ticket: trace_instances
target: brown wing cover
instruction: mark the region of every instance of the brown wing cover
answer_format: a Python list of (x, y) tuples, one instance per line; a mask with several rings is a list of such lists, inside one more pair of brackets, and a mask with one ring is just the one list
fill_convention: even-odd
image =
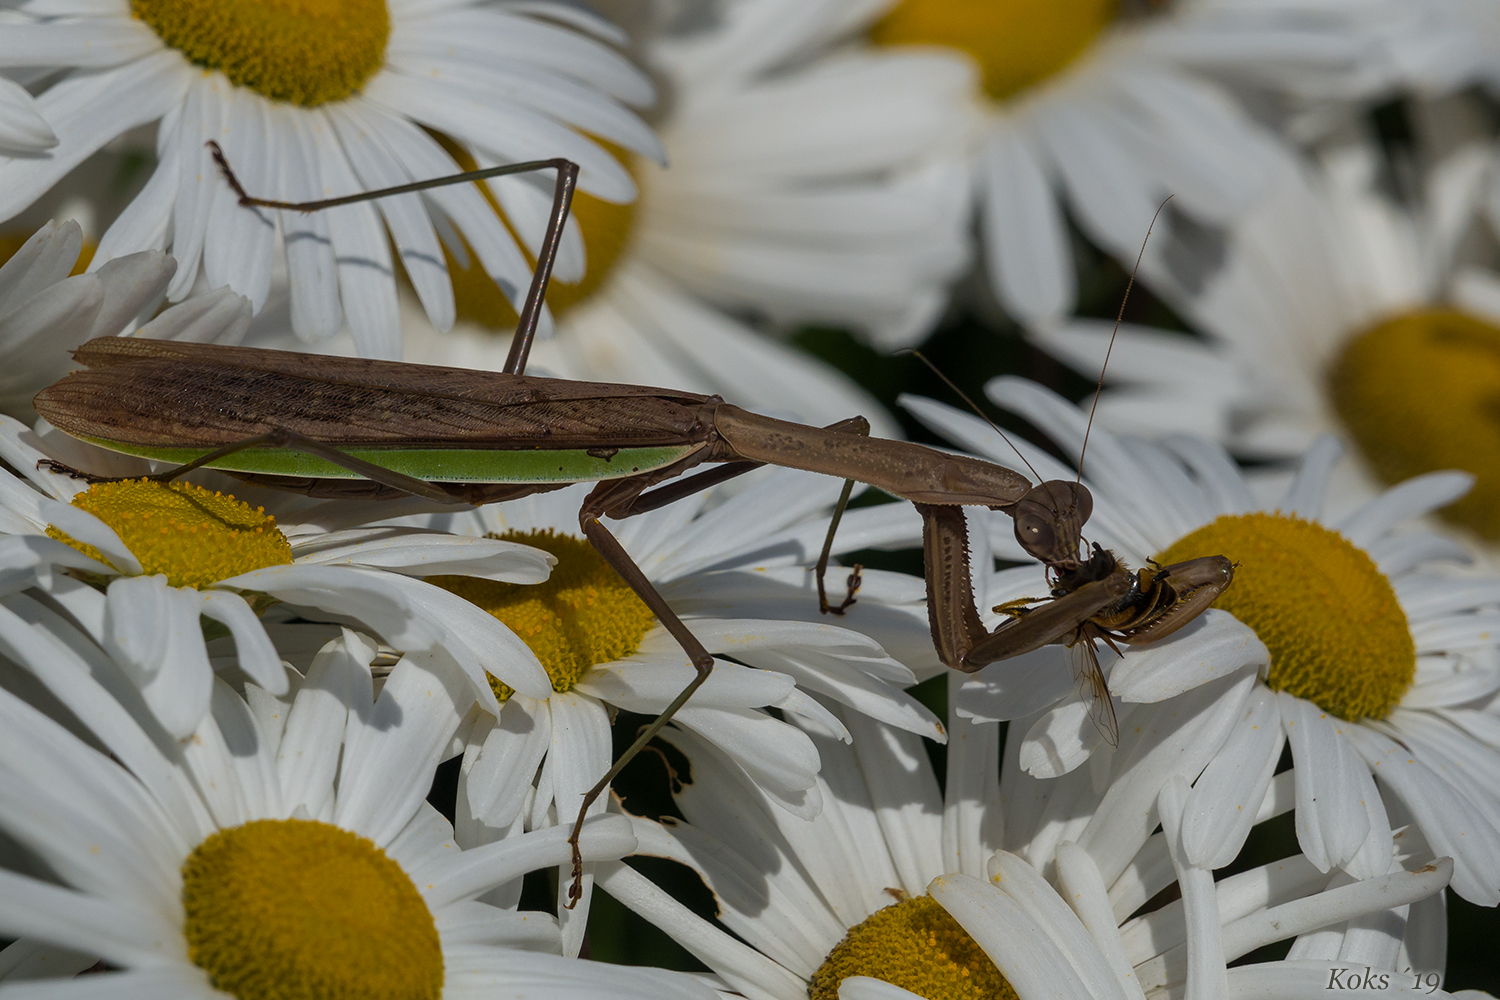
[(489, 447), (498, 449), (632, 447), (698, 442), (711, 436), (713, 397), (665, 389), (572, 381), (362, 359), (337, 358), (256, 349), (127, 338), (100, 338), (82, 345), (73, 356), (88, 368), (70, 374), (35, 397), (36, 411), (62, 430), (81, 436), (156, 447), (220, 447), (280, 427), (329, 443), (442, 447)]

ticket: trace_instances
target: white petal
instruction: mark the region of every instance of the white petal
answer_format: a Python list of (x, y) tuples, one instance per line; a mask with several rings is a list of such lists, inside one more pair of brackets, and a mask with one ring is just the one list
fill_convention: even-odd
[(90, 271), (98, 275), (105, 287), (104, 301), (88, 334), (89, 338), (119, 335), (144, 312), (152, 311), (161, 300), (176, 266), (172, 258), (158, 250), (145, 250), (108, 260), (97, 268), (90, 261)]
[(1447, 885), (1453, 874), (1453, 859), (1442, 858), (1416, 871), (1402, 871), (1329, 890), (1263, 910), (1228, 924), (1223, 928), (1225, 957), (1231, 961), (1261, 946), (1318, 928), (1344, 922), (1364, 914), (1403, 905), (1434, 894)]
[(1175, 696), (1188, 688), (1249, 668), (1257, 668), (1269, 662), (1270, 654), (1253, 630), (1223, 610), (1211, 608), (1170, 637), (1154, 643), (1130, 647), (1120, 661), (1111, 670), (1109, 684), (1111, 692), (1123, 702), (1156, 702)]
[(8, 937), (32, 936), (66, 947), (92, 952), (121, 965), (158, 965), (172, 958), (171, 949), (180, 947), (181, 935), (145, 908), (123, 900), (104, 900), (0, 869), (0, 930)]
[(181, 114), (170, 110), (158, 127), (158, 162), (144, 188), (110, 225), (100, 239), (90, 267), (101, 266), (108, 260), (142, 251), (161, 250), (167, 246), (168, 231), (179, 179), (179, 147), (175, 140), (175, 128)]
[(1020, 758), (1022, 768), (1035, 778), (1054, 778), (1070, 772), (1085, 762), (1103, 741), (1093, 724), (1090, 705), (1074, 695), (1048, 711), (1027, 731)]
[(450, 655), (471, 679), (476, 697), (489, 711), (499, 712), (485, 672), (524, 694), (544, 700), (551, 692), (551, 684), (534, 653), (500, 622), (476, 606), (435, 586), (399, 575), (346, 567), (295, 564), (265, 568), (219, 582), (218, 586), (261, 591), (291, 602), (354, 618), (410, 656)]
[[(316, 343), (337, 333), (344, 319), (339, 297), (337, 257), (326, 212), (305, 213), (282, 210), (280, 216), (290, 281), (292, 329), (308, 343)], [(323, 197), (325, 180), (320, 170), (314, 123), (297, 107), (274, 105), (272, 126), (284, 140), (280, 189), (286, 191), (286, 201), (314, 200)]]
[(1267, 689), (1257, 686), (1224, 746), (1197, 779), (1184, 807), (1181, 835), (1184, 862), (1206, 870), (1222, 868), (1236, 857), (1257, 817), (1259, 805), (1264, 800), (1285, 741), (1274, 695)]
[(768, 715), (751, 709), (688, 708), (680, 710), (674, 721), (704, 737), (731, 757), (751, 776), (756, 785), (796, 815), (809, 818), (817, 814), (822, 804), (812, 793), (820, 762), (818, 752), (807, 735)]
[(1291, 746), (1296, 773), (1298, 807), (1296, 813), (1298, 841), (1304, 852), (1322, 870), (1341, 866), (1355, 856), (1370, 829), (1355, 772), (1365, 767), (1342, 736), (1355, 726), (1327, 716), (1316, 705), (1283, 692), (1277, 692), (1277, 701)]
[(1060, 209), (1041, 162), (1029, 146), (1025, 131), (997, 122), (980, 157), (985, 187), (983, 221), (990, 280), (1007, 309), (1026, 323), (1040, 326), (1070, 311), (1076, 297), (1075, 267)]
[(1162, 788), (1158, 800), (1158, 810), (1182, 894), (1187, 943), (1186, 997), (1190, 1000), (1210, 1000), (1223, 995), (1226, 989), (1226, 958), (1220, 941), (1221, 925), (1212, 872), (1208, 869), (1190, 865), (1183, 856), (1181, 837), (1182, 814), (1190, 790), (1181, 775), (1173, 775)]
[[(455, 320), (453, 294), (440, 244), (420, 195), (409, 194), (381, 199), (375, 204), (383, 216), (403, 265), (434, 328), (440, 331), (447, 331)], [(379, 134), (361, 126), (357, 113), (346, 105), (326, 106), (326, 112), (363, 187), (370, 190), (396, 186), (414, 179), (402, 168), (399, 160)]]
[(239, 668), (262, 688), (274, 695), (286, 694), (289, 689), (288, 679), (278, 654), (251, 607), (237, 594), (210, 591), (200, 594), (200, 613), (227, 626), (234, 638)]
[[(181, 920), (179, 861), (171, 845), (159, 843), (165, 826), (136, 789), (111, 787), (132, 782), (130, 778), (105, 758), (75, 743), (57, 756), (67, 758), (66, 766), (44, 759), (46, 752), (71, 737), (57, 732), (51, 746), (15, 747), (21, 740), (9, 739), (11, 770), (0, 771), (0, 821), (9, 837), (30, 852), (65, 884), (100, 898), (132, 901), (151, 910), (165, 927)], [(66, 772), (69, 765), (98, 769), (93, 781), (81, 780)], [(100, 791), (100, 802), (75, 796)], [(7, 703), (7, 715), (22, 709)], [(26, 728), (40, 728), (34, 718)]]
[(1276, 508), (1284, 514), (1315, 521), (1321, 514), (1328, 483), (1334, 468), (1344, 454), (1344, 446), (1333, 435), (1321, 435), (1307, 450), (1298, 466), (1296, 476)]
[(1500, 900), (1500, 841), (1489, 822), (1455, 789), (1401, 746), (1365, 728), (1353, 726), (1344, 734), (1374, 771), (1412, 813), (1434, 852), (1453, 858), (1454, 891), (1480, 905), (1491, 905)]
[[(432, 860), (414, 871), (412, 877), (430, 908), (437, 909), (457, 900), (472, 898), (491, 888), (541, 868), (571, 865), (570, 824), (563, 824)], [(593, 816), (584, 823), (579, 846), (586, 861), (613, 860), (635, 851), (637, 841), (629, 821), (620, 815)]]
[(509, 949), (554, 954), (561, 949), (555, 917), (540, 911), (514, 911), (475, 901), (453, 903), (435, 913), (434, 918), (445, 952), (455, 945), (494, 945)]
[(190, 736), (208, 711), (213, 678), (199, 622), (200, 596), (194, 589), (168, 587), (164, 574), (151, 577), (123, 577), (112, 582), (107, 592), (104, 643), (114, 658), (132, 674), (152, 712), (170, 734), (179, 739)]
[(503, 830), (515, 820), (523, 807), (539, 765), (552, 745), (551, 714), (546, 703), (536, 703), (517, 695), (507, 702), (476, 753), (465, 754), (461, 793), (465, 795), (470, 815), (487, 826)]
[(70, 170), (115, 137), (135, 127), (160, 119), (170, 108), (180, 103), (187, 83), (186, 63), (177, 51), (162, 51), (113, 69), (73, 74), (52, 86), (36, 99), (36, 109), (51, 127), (59, 141), (45, 156), (9, 159), (0, 166), (0, 216), (9, 217), (33, 201)]
[[(196, 791), (173, 759), (169, 759), (142, 726), (157, 731), (140, 696), (115, 662), (69, 628), (57, 615), (24, 595), (12, 595), (0, 609), (0, 652), (32, 673), (77, 718), (93, 732), (99, 741), (137, 777), (171, 818), (174, 827), (194, 842), (209, 831), (209, 820)], [(31, 621), (46, 621), (46, 629), (30, 628)]]
[(103, 521), (77, 507), (54, 500), (44, 498), (38, 505), (38, 511), (49, 523), (78, 541), (98, 549), (118, 572), (133, 575), (140, 575), (144, 571), (137, 559), (114, 531)]
[(850, 976), (842, 980), (839, 985), (839, 1000), (922, 1000), (919, 996), (898, 986), (873, 978), (861, 976)]
[(1466, 494), (1473, 485), (1474, 477), (1466, 472), (1435, 472), (1412, 478), (1390, 489), (1340, 521), (1333, 527), (1357, 546), (1367, 545), (1399, 523), (1418, 517), (1443, 507)]
[[(325, 214), (337, 261), (339, 293), (346, 319), (361, 356), (398, 360), (401, 355), (399, 317), (394, 274), (388, 240), (375, 205), (365, 202), (331, 208)], [(339, 145), (331, 121), (320, 110), (306, 117), (325, 197), (359, 193), (362, 189)]]
[(1255, 680), (1248, 676), (1237, 682), (1219, 681), (1206, 684), (1168, 702), (1148, 708), (1134, 708), (1130, 717), (1130, 728), (1141, 733), (1113, 764), (1112, 782), (1077, 842), (1094, 857), (1106, 882), (1114, 880), (1151, 833), (1154, 824), (1151, 807), (1156, 793), (1172, 774), (1196, 777), (1227, 737), (1235, 719), (1240, 717)]
[[(1069, 996), (1083, 998), (1095, 995), (1061, 949), (1014, 899), (996, 887), (971, 876), (945, 875), (933, 880), (928, 891), (960, 924), (986, 953), (1021, 997)], [(1111, 978), (1105, 998), (1123, 997), (1123, 993)]]
[(426, 670), (405, 656), (393, 669), (367, 718), (363, 718), (363, 707), (349, 715), (351, 729), (340, 774), (335, 823), (383, 845), (399, 833), (428, 794), (437, 767), (472, 698), (455, 671)]
[[(37, 111), (33, 99), (27, 91), (18, 84), (8, 79), (0, 78), (0, 151), (8, 155), (41, 153), (58, 145), (57, 137), (45, 120)], [(25, 30), (23, 25), (14, 27)]]
[(501, 949), (468, 946), (445, 950), (444, 996), (456, 1000), (481, 1000), (498, 995), (522, 1000), (582, 1000), (602, 996), (618, 997), (622, 1000), (718, 1000), (718, 994), (689, 976), (662, 970), (573, 960), (557, 956)]
[(962, 717), (982, 721), (1003, 721), (1025, 717), (1047, 709), (1074, 690), (1072, 670), (1062, 646), (1049, 645), (1017, 657), (990, 664), (966, 680), (960, 689), (956, 712)]
[(98, 963), (97, 956), (51, 945), (32, 939), (18, 939), (0, 950), (0, 978), (10, 985), (29, 980), (66, 980)]
[(1040, 873), (1015, 855), (1002, 851), (990, 858), (987, 869), (991, 883), (1021, 907), (1024, 912), (1066, 957), (1069, 964), (1082, 978), (1093, 997), (1123, 999), (1124, 992), (1097, 946), (1072, 911)]
[(328, 565), (352, 565), (393, 571), (417, 577), (454, 574), (510, 583), (529, 584), (545, 581), (557, 559), (536, 547), (492, 538), (461, 536), (445, 532), (403, 528), (383, 527), (331, 532), (294, 546), (296, 561)]
[[(854, 713), (848, 713), (848, 725), (855, 738), (854, 747), (874, 811), (902, 884), (898, 886), (915, 895), (925, 890), (926, 883), (944, 870), (942, 835), (946, 825), (942, 820), (937, 782), (919, 737), (871, 722)], [(950, 769), (950, 788), (955, 776)]]
[(351, 707), (362, 712), (374, 701), (368, 664), (376, 652), (375, 646), (357, 634), (345, 629), (341, 637), (327, 643), (317, 654), (292, 703), (277, 754), (277, 764), (285, 808), (292, 813), (300, 806), (315, 816), (334, 791), (334, 781), (343, 749), (346, 724)]
[(1142, 1000), (1144, 995), (1121, 939), (1120, 930), (1112, 910), (1107, 892), (1097, 868), (1088, 854), (1071, 841), (1060, 844), (1056, 853), (1058, 888), (1063, 900), (1071, 907), (1095, 942), (1111, 967), (1117, 982), (1127, 997)]
[(233, 344), (239, 342), (249, 328), (253, 313), (252, 302), (225, 286), (191, 298), (166, 309), (139, 330), (138, 335), (145, 338), (211, 343)]
[(599, 865), (598, 884), (631, 910), (669, 933), (692, 954), (720, 974), (735, 989), (754, 1000), (805, 1000), (806, 982), (754, 949), (698, 917), (685, 906), (659, 889), (632, 869), (620, 862)]
[[(203, 280), (213, 289), (227, 288), (248, 299), (254, 311), (265, 305), (270, 286), (273, 250), (276, 234), (275, 215), (271, 210), (241, 205), (233, 189), (211, 173), (201, 180), (211, 181), (202, 252)], [(259, 193), (274, 190), (282, 139), (269, 125), (273, 109), (260, 95), (241, 87), (223, 87), (210, 90), (218, 105), (219, 127), (215, 136), (244, 188)]]
[[(638, 654), (630, 658), (594, 667), (587, 672), (574, 689), (626, 710), (639, 713), (661, 712), (697, 675), (696, 669), (687, 663), (665, 662), (657, 657)], [(694, 707), (723, 707), (756, 708), (776, 703), (790, 694), (794, 685), (791, 677), (770, 671), (752, 669), (724, 660), (716, 660), (707, 680), (694, 693), (687, 705)]]

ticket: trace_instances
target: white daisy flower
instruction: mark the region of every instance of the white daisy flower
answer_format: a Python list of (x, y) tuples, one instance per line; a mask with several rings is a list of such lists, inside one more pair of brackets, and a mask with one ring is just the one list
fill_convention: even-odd
[[(1141, 277), (1176, 301), (1196, 295), (1226, 249), (1216, 232), (1252, 205), (1270, 179), (1292, 168), (1282, 144), (1237, 107), (1224, 84), (1276, 91), (1273, 99), (1316, 93), (1366, 93), (1389, 87), (1399, 74), (1381, 34), (1406, 5), (1377, 0), (1336, 5), (1298, 0), (1260, 5), (1221, 0), (1133, 6), (1102, 0), (1063, 5), (998, 3), (981, 0), (903, 0), (874, 25), (871, 37), (882, 44), (939, 44), (971, 53), (983, 72), (982, 126), (976, 132), (982, 233), (989, 281), (1006, 309), (1026, 325), (1046, 326), (1072, 311), (1077, 291), (1072, 244), (1065, 218), (1074, 220), (1087, 238), (1122, 261), (1134, 261), (1153, 217), (1168, 194), (1174, 195), (1141, 264)], [(1429, 39), (1442, 23), (1404, 25)]]
[[(1195, 740), (1215, 741), (1212, 721), (1236, 700), (1226, 691), (1200, 701), (1205, 713), (1188, 722), (1166, 705), (1156, 710), (1126, 757), (1104, 776), (1079, 773), (1056, 781), (1038, 782), (1017, 771), (1017, 728), (1002, 755), (999, 726), (953, 718), (944, 793), (916, 736), (834, 709), (857, 735), (852, 748), (819, 737), (826, 809), (810, 823), (787, 816), (764, 799), (732, 762), (690, 733), (671, 734), (692, 765), (675, 800), (687, 822), (634, 821), (641, 853), (668, 858), (695, 870), (713, 894), (720, 927), (695, 915), (625, 863), (600, 863), (600, 886), (664, 930), (722, 978), (727, 990), (757, 1000), (896, 1000), (917, 997), (1139, 997), (1163, 989), (1192, 996), (1203, 974), (1268, 943), (1357, 920), (1430, 897), (1447, 882), (1453, 864), (1446, 859), (1355, 885), (1336, 885), (1300, 855), (1213, 883), (1211, 874), (1183, 886), (1184, 898), (1142, 913), (1142, 905), (1185, 873), (1167, 848), (1179, 824), (1169, 808), (1162, 809), (1163, 833), (1152, 834), (1161, 787), (1179, 785)], [(1247, 810), (1263, 821), (1291, 808), (1290, 781), (1281, 779)], [(1381, 941), (1398, 947), (1404, 938), (1398, 926)]]
[[(902, 689), (917, 677), (851, 621), (821, 615), (807, 582), (809, 559), (785, 540), (795, 529), (824, 531), (839, 481), (775, 469), (757, 476), (733, 498), (700, 494), (616, 524), (613, 533), (697, 639), (716, 657), (713, 673), (674, 717), (676, 724), (708, 741), (749, 773), (760, 791), (789, 814), (811, 818), (825, 805), (816, 777), (821, 757), (808, 735), (767, 712), (805, 720), (809, 729), (848, 741), (850, 730), (806, 692), (817, 692), (859, 713), (938, 740), (945, 738), (941, 722)], [(697, 674), (680, 645), (579, 533), (578, 511), (588, 485), (524, 499), (486, 506), (473, 514), (438, 515), (444, 529), (476, 531), (547, 550), (558, 559), (550, 579), (540, 586), (518, 587), (448, 575), (433, 580), (493, 614), (534, 649), (551, 679), (550, 693), (511, 692), (500, 678), (492, 682), (505, 704), (497, 719), (481, 719), (470, 738), (466, 807), (481, 828), (501, 832), (522, 821), (527, 828), (577, 819), (584, 795), (609, 771), (613, 757), (610, 723), (616, 709), (655, 717)], [(889, 634), (907, 638), (919, 626), (930, 649), (925, 620), (914, 623), (903, 610), (885, 614), (879, 605), (887, 574), (873, 574), (857, 607)], [(565, 943), (572, 952), (581, 943), (587, 907), (561, 910)], [(560, 902), (565, 902), (571, 875), (565, 868), (559, 883)], [(593, 877), (586, 869), (585, 900)]]
[[(291, 286), (291, 324), (302, 338), (315, 342), (335, 334), (346, 321), (362, 355), (399, 357), (400, 330), (391, 242), (435, 326), (453, 323), (452, 293), (440, 243), (466, 239), (486, 273), (517, 301), (530, 283), (530, 268), (505, 227), (470, 186), (456, 187), (309, 214), (242, 209), (210, 158), (205, 141), (219, 141), (249, 192), (290, 201), (316, 199), (453, 173), (456, 162), (424, 128), (444, 133), (485, 166), (563, 156), (581, 164), (580, 187), (603, 200), (623, 204), (635, 196), (635, 182), (612, 156), (578, 129), (657, 159), (661, 148), (650, 131), (624, 104), (648, 104), (653, 90), (645, 77), (602, 40), (622, 41), (617, 29), (575, 6), (549, 0), (522, 5), (366, 0), (333, 8), (271, 7), (251, 2), (123, 0), (57, 5), (46, 0), (16, 3), (0, 40), (0, 68), (26, 68), (51, 81), (35, 104), (59, 141), (43, 155), (0, 156), (0, 219), (15, 215), (108, 141), (137, 126), (157, 123), (157, 167), (145, 189), (101, 237), (97, 263), (145, 249), (171, 249), (179, 263), (168, 297), (180, 302), (201, 278), (209, 288), (228, 286), (261, 308), (269, 291), (274, 248), (284, 245)], [(551, 198), (551, 177), (519, 176), (489, 182), (525, 243), (539, 244)], [(563, 276), (582, 274), (583, 261), (575, 235), (558, 269)]]
[(84, 244), (80, 225), (70, 220), (61, 224), (47, 223), (30, 235), (0, 267), (0, 350), (8, 362), (0, 378), (0, 411), (27, 413), (34, 392), (65, 374), (70, 365), (67, 351), (90, 338), (118, 334), (131, 328), (159, 302), (175, 267), (172, 258), (158, 251), (145, 251), (114, 260), (90, 274), (74, 274)]
[(175, 738), (188, 738), (210, 707), (213, 677), (199, 618), (234, 638), (241, 670), (265, 690), (279, 696), (288, 685), (279, 656), (257, 615), (274, 597), (310, 616), (358, 623), (418, 663), (451, 665), (471, 678), (474, 698), (494, 712), (500, 711), (487, 679), (490, 674), (535, 697), (550, 691), (545, 673), (530, 650), (498, 621), (420, 578), (445, 571), (524, 584), (546, 579), (552, 562), (548, 554), (526, 546), (417, 529), (368, 526), (367, 521), (388, 515), (388, 507), (355, 504), (295, 505), (284, 494), (268, 494), (267, 503), (283, 502), (283, 519), (221, 492), (178, 481), (169, 486), (143, 479), (93, 484), (37, 465), (52, 458), (102, 475), (145, 476), (149, 464), (85, 445), (54, 432), (45, 440), (9, 417), (0, 417), (0, 456), (26, 479), (0, 471), (0, 565), (12, 590), (37, 586), (65, 607), (130, 673), (159, 724)]
[[(32, 673), (88, 733), (82, 739), (9, 690), (0, 689), (0, 828), (49, 873), (47, 878), (0, 868), (0, 931), (33, 967), (40, 956), (55, 959), (47, 977), (0, 987), (10, 997), (243, 998), (298, 995), (410, 998), (553, 997), (712, 1000), (713, 992), (679, 974), (582, 962), (557, 956), (558, 934), (550, 915), (483, 902), (478, 898), (570, 853), (563, 829), (524, 834), (474, 850), (459, 850), (447, 821), (425, 801), (433, 776), (472, 699), (461, 675), (428, 671), (403, 657), (376, 692), (369, 666), (375, 644), (351, 631), (330, 643), (280, 697), (249, 683), (242, 692), (215, 680), (212, 713), (201, 720), (188, 743), (163, 742), (157, 729), (128, 696), (130, 664), (116, 662), (86, 634), (27, 596), (0, 598), (0, 640), (8, 657)], [(582, 847), (590, 858), (614, 859), (635, 846), (627, 820), (606, 816), (584, 828)], [(70, 978), (97, 958), (111, 971)]]
[[(590, 270), (580, 285), (554, 285), (547, 298), (560, 318), (558, 339), (537, 346), (535, 362), (568, 377), (664, 385), (721, 395), (742, 405), (824, 425), (860, 412), (871, 418), (879, 435), (897, 434), (895, 422), (852, 379), (767, 335), (764, 327), (819, 324), (851, 329), (882, 350), (911, 346), (925, 338), (947, 305), (948, 285), (966, 265), (970, 183), (958, 141), (968, 123), (963, 98), (972, 85), (972, 70), (955, 54), (836, 49), (827, 13), (809, 16), (779, 0), (746, 0), (726, 5), (713, 27), (646, 38), (645, 54), (671, 85), (670, 112), (657, 124), (672, 167), (663, 171), (638, 156), (630, 162), (642, 195), (632, 206), (616, 206), (582, 195), (573, 204), (589, 252)], [(464, 339), (438, 338), (415, 346), (423, 361), (499, 368), (506, 346), (471, 328)], [(460, 315), (491, 329), (509, 330), (516, 315), (480, 274), (479, 281), (460, 280)]]
[[(1461, 142), (1428, 171), (1418, 205), (1404, 209), (1379, 191), (1382, 155), (1372, 142), (1351, 141), (1323, 151), (1324, 169), (1283, 185), (1234, 229), (1237, 256), (1189, 312), (1190, 321), (1209, 335), (1206, 341), (1128, 324), (1122, 328), (1106, 376), (1114, 386), (1100, 399), (1099, 421), (1116, 429), (1155, 435), (1191, 426), (1248, 459), (1289, 461), (1302, 453), (1318, 435), (1331, 432), (1354, 440), (1360, 461), (1340, 473), (1338, 501), (1351, 506), (1410, 476), (1445, 468), (1462, 468), (1478, 476), (1476, 488), (1442, 515), (1491, 541), (1500, 539), (1500, 471), (1490, 458), (1498, 448), (1486, 400), (1499, 373), (1492, 346), (1500, 342), (1500, 270), (1471, 249), (1488, 238), (1475, 231), (1475, 215), (1484, 201), (1487, 142)], [(1094, 377), (1104, 356), (1111, 325), (1081, 320), (1035, 335), (1039, 343)]]
[[(1179, 436), (1154, 445), (1094, 427), (1083, 479), (1095, 502), (1085, 535), (1136, 568), (1222, 554), (1236, 562), (1235, 580), (1201, 619), (1165, 641), (1102, 656), (1128, 731), (1141, 704), (1157, 704), (1252, 667), (1258, 682), (1213, 762), (1195, 779), (1185, 837), (1189, 862), (1215, 868), (1235, 855), (1249, 826), (1245, 818), (1228, 828), (1204, 821), (1266, 786), (1287, 741), (1295, 763), (1298, 843), (1321, 871), (1339, 866), (1360, 879), (1386, 872), (1392, 823), (1371, 775), (1403, 806), (1436, 852), (1455, 859), (1454, 888), (1464, 897), (1487, 905), (1500, 901), (1500, 787), (1481, 775), (1500, 773), (1500, 748), (1487, 707), (1500, 695), (1496, 634), (1500, 581), (1443, 572), (1469, 556), (1455, 541), (1410, 527), (1407, 522), (1455, 500), (1473, 483), (1464, 472), (1435, 473), (1409, 480), (1338, 520), (1320, 520), (1327, 483), (1343, 449), (1330, 437), (1310, 448), (1285, 496), (1268, 511), (1254, 501), (1243, 477), (1221, 449), (1202, 438)], [(1101, 741), (1076, 693), (1069, 693), (1066, 660), (1080, 651), (1055, 646), (986, 668), (964, 686), (959, 711), (977, 718), (1016, 718), (1041, 711), (1020, 754), (1031, 773), (1056, 774), (1082, 764)], [(1085, 436), (1087, 414), (1031, 382), (1007, 377), (989, 385), (995, 403), (1021, 415), (1075, 457)], [(908, 399), (904, 405), (940, 433), (990, 459), (1004, 461), (1010, 447), (976, 418), (928, 400)], [(995, 574), (982, 598), (985, 604), (1048, 594), (1041, 570), (1025, 566)], [(1003, 558), (1025, 561), (1007, 517), (994, 513), (987, 518), (992, 545)], [(1066, 478), (1070, 470), (1038, 448), (1020, 445), (1043, 478)]]

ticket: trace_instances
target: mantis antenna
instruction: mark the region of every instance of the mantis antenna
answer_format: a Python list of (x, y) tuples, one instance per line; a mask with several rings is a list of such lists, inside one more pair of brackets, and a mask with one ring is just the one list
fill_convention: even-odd
[(1094, 417), (1102, 390), (1104, 379), (1108, 364), (1129, 297), (1134, 285), (1137, 273), (1154, 226), (1160, 215), (1173, 196), (1169, 194), (1161, 203), (1154, 214), (1132, 270), (1121, 302), (1103, 363), (1100, 369), (1096, 390), (1090, 410), (1084, 438), (1078, 461), (1075, 485), (1081, 484), (1082, 469)]

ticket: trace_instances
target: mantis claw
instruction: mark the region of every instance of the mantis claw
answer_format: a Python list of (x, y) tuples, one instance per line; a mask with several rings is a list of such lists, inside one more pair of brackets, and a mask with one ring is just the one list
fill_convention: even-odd
[(582, 887), (583, 865), (580, 847), (576, 834), (569, 840), (572, 851), (572, 864), (571, 881), (568, 892), (568, 900), (565, 908), (570, 910), (574, 909), (582, 897), (583, 891)]
[(109, 477), (103, 477), (87, 473), (50, 458), (45, 458), (37, 461), (36, 468), (40, 470), (45, 469), (55, 473), (67, 475), (71, 478), (84, 480), (90, 484), (111, 481), (117, 481)]
[(855, 595), (862, 584), (862, 571), (863, 567), (859, 564), (854, 564), (846, 582), (846, 597), (837, 607), (830, 606), (825, 598), (820, 593), (821, 606), (821, 613), (831, 613), (837, 615), (843, 615), (849, 607), (856, 603)]

